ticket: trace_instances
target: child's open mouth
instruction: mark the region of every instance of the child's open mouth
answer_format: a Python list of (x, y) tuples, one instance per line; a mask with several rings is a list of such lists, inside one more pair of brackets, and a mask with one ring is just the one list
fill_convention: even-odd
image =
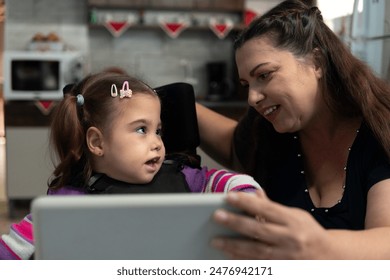
[(160, 159), (160, 157), (156, 157), (152, 159), (147, 161), (146, 164), (152, 166), (158, 163)]

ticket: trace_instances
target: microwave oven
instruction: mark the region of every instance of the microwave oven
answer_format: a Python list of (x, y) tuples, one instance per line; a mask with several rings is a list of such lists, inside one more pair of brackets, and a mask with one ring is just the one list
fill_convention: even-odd
[(5, 51), (3, 57), (3, 92), (4, 100), (61, 100), (63, 95), (62, 90), (65, 85), (71, 83), (76, 83), (82, 79), (86, 74), (85, 59), (81, 53), (76, 51), (62, 52), (45, 52), (23, 51)]

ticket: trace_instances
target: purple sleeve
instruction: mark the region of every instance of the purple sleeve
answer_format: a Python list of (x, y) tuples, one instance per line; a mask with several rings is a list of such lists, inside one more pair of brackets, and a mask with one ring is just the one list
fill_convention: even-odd
[(79, 188), (75, 188), (71, 186), (66, 186), (59, 189), (49, 189), (47, 193), (49, 195), (83, 195), (87, 193), (83, 190)]
[(208, 169), (206, 166), (201, 169), (197, 169), (188, 167), (184, 167), (182, 171), (190, 188), (191, 192), (223, 192), (234, 191), (253, 192), (261, 188), (259, 184), (255, 181), (253, 177), (245, 174), (241, 174), (226, 170)]
[(204, 187), (206, 183), (206, 177), (207, 169), (208, 168), (204, 167), (201, 169), (192, 168), (187, 166), (185, 166), (182, 171), (184, 175), (189, 187), (192, 193), (193, 192), (202, 192)]

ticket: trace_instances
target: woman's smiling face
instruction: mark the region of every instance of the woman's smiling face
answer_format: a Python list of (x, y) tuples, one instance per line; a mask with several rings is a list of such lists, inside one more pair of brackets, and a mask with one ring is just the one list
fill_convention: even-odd
[(321, 69), (315, 66), (312, 56), (308, 57), (297, 58), (294, 54), (286, 50), (274, 47), (269, 38), (263, 37), (251, 39), (236, 51), (236, 61), (241, 84), (248, 88), (248, 104), (257, 110), (256, 111), (273, 124), (275, 130), (281, 133), (288, 132), (294, 132), (302, 129), (315, 119), (324, 103), (319, 90), (319, 80), (322, 75)]

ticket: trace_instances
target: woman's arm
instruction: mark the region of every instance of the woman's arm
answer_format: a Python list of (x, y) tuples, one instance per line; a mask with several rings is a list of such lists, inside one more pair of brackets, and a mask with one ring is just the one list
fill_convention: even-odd
[(219, 238), (213, 241), (213, 245), (233, 258), (244, 259), (378, 259), (390, 259), (390, 178), (377, 183), (369, 190), (365, 230), (327, 230), (320, 226), (309, 213), (301, 209), (283, 206), (268, 199), (264, 192), (258, 190), (255, 196), (243, 193), (228, 193), (228, 202), (234, 206), (252, 214), (255, 218), (239, 215), (221, 210), (215, 212), (215, 218), (217, 222), (238, 232), (250, 238), (246, 239), (239, 239)]
[(234, 120), (217, 113), (200, 104), (196, 103), (197, 118), (201, 142), (201, 148), (209, 155), (218, 162), (227, 167), (232, 168), (233, 163), (232, 144), (234, 131), (237, 125), (237, 121)]

